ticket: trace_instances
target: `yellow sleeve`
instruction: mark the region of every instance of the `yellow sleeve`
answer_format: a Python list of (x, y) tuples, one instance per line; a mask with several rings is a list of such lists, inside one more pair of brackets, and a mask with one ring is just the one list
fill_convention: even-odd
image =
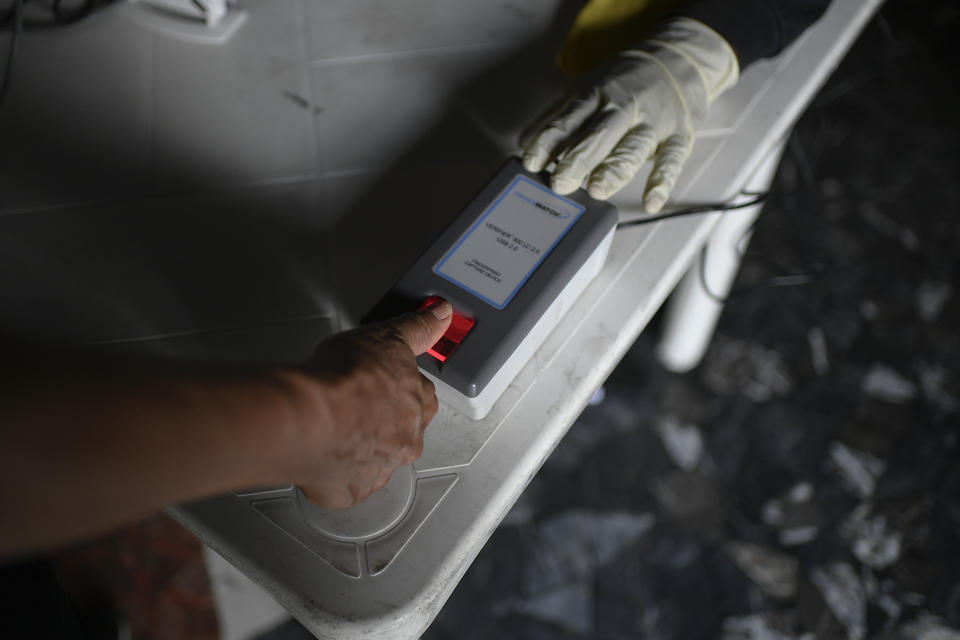
[(573, 77), (578, 77), (598, 64), (635, 45), (649, 35), (663, 18), (679, 4), (680, 0), (589, 0), (576, 17), (557, 59), (557, 64), (564, 72)]

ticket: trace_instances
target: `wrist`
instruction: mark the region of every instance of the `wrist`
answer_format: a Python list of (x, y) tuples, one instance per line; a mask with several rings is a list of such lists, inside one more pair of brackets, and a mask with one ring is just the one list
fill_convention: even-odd
[(269, 372), (270, 385), (277, 396), (278, 410), (275, 428), (268, 430), (261, 451), (269, 452), (264, 458), (263, 483), (276, 484), (298, 481), (310, 467), (319, 463), (315, 458), (316, 451), (327, 451), (329, 430), (333, 414), (329, 389), (313, 375), (299, 368), (283, 368)]

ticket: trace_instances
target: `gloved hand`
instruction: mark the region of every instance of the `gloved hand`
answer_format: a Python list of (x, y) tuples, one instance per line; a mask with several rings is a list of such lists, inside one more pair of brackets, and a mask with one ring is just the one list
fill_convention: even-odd
[(531, 140), (524, 151), (523, 162), (526, 170), (541, 172), (553, 158), (557, 160), (550, 185), (558, 194), (567, 194), (579, 188), (588, 176), (587, 191), (595, 198), (606, 199), (626, 185), (652, 155), (655, 162), (644, 192), (644, 206), (649, 213), (657, 213), (665, 203), (692, 148), (696, 129), (706, 117), (714, 99), (738, 81), (739, 65), (733, 49), (719, 34), (696, 20), (681, 17), (670, 20), (651, 38), (635, 49), (619, 54), (602, 80), (568, 101)]

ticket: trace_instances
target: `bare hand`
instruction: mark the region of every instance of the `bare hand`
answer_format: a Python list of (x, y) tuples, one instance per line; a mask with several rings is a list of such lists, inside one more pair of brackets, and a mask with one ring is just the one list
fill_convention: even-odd
[(323, 383), (322, 403), (326, 412), (321, 423), (309, 432), (306, 445), (300, 453), (297, 475), (293, 479), (311, 501), (326, 508), (347, 508), (362, 501), (375, 491), (385, 486), (396, 469), (419, 458), (423, 449), (423, 432), (439, 408), (434, 387), (417, 369), (415, 358), (439, 340), (450, 324), (453, 310), (447, 302), (438, 302), (427, 309), (337, 335), (320, 344), (307, 370)]

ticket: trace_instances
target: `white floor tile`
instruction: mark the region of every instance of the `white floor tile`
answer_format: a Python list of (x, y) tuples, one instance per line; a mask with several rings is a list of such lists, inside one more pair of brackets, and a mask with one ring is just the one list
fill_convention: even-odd
[(248, 20), (228, 42), (217, 46), (198, 44), (157, 35), (156, 88), (156, 168), (161, 181), (185, 182), (192, 185), (258, 182), (313, 175), (316, 167), (312, 128), (310, 97), (303, 59), (302, 27), (298, 0), (274, 0), (244, 3), (243, 8), (250, 12)]
[(562, 1), (558, 0), (525, 0), (516, 2), (493, 0), (451, 3), (447, 0), (305, 0), (309, 25), (309, 53), (313, 59), (333, 59), (356, 56), (385, 55), (405, 51), (440, 48), (457, 48), (527, 41), (547, 28)]

